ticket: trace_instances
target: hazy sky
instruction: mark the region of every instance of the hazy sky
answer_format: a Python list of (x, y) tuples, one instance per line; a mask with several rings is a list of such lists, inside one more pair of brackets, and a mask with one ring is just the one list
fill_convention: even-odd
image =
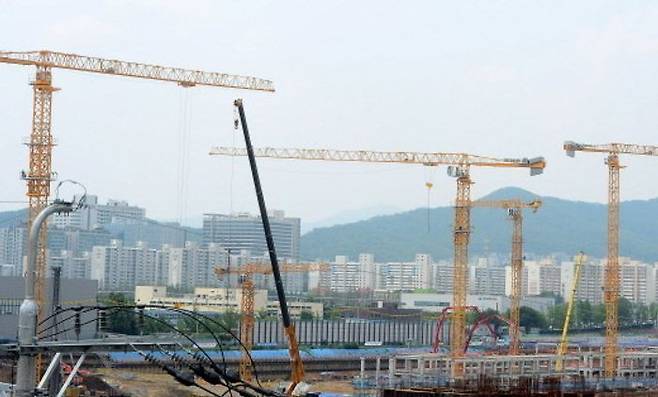
[[(0, 50), (49, 49), (143, 62), (257, 76), (274, 80), (278, 92), (271, 94), (209, 88), (183, 89), (171, 84), (56, 70), (53, 83), (63, 90), (55, 94), (53, 131), (59, 143), (54, 152), (54, 168), (61, 178), (77, 179), (102, 199), (118, 198), (146, 207), (149, 216), (162, 219), (197, 218), (204, 212), (253, 211), (257, 209), (246, 158), (231, 160), (206, 155), (212, 145), (243, 145), (242, 136), (232, 129), (232, 100), (240, 95), (244, 100), (255, 146), (432, 151), (459, 151), (502, 157), (546, 156), (549, 165), (544, 175), (530, 178), (525, 170), (472, 170), (474, 198), (506, 185), (517, 185), (543, 195), (590, 201), (606, 201), (607, 187), (603, 155), (581, 154), (568, 159), (560, 147), (565, 139), (595, 143), (615, 141), (657, 144), (658, 108), (658, 3), (642, 1), (417, 1), (413, 2), (371, 1), (140, 1), (0, 1)], [(415, 166), (354, 165), (262, 160), (260, 166), (268, 205), (312, 222), (361, 208), (414, 208), (426, 205), (425, 179), (433, 179), (432, 206), (447, 205), (453, 199), (455, 184), (442, 167), (431, 172)], [(17, 173), (27, 167), (27, 153), (22, 141), (30, 132), (33, 68), (0, 64), (0, 200), (23, 200), (25, 188)], [(658, 197), (658, 158), (623, 158), (622, 200)], [(180, 194), (178, 158), (186, 152), (190, 158), (185, 193)], [(184, 120), (189, 120), (190, 142), (181, 149)], [(17, 207), (0, 203), (0, 210)]]

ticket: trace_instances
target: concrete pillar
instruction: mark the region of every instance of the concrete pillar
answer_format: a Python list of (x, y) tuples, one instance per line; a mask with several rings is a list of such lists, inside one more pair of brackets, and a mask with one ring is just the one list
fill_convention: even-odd
[(396, 359), (394, 358), (389, 358), (389, 364), (388, 368), (389, 376), (388, 382), (389, 388), (391, 388), (395, 385), (393, 385), (393, 381), (395, 376), (396, 364)]
[(376, 386), (379, 387), (380, 376), (381, 362), (381, 357), (377, 357), (376, 360), (376, 369), (375, 378)]

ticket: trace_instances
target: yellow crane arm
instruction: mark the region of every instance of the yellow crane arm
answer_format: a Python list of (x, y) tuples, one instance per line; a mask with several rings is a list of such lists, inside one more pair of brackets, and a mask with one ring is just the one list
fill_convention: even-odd
[(471, 204), (472, 207), (488, 208), (500, 208), (504, 209), (525, 208), (533, 209), (535, 211), (542, 206), (542, 201), (539, 199), (535, 199), (528, 202), (524, 202), (518, 199), (505, 199), (501, 200), (480, 200), (472, 201)]
[[(533, 175), (541, 173), (545, 167), (546, 163), (543, 157), (514, 159), (515, 158), (495, 158), (461, 153), (425, 152), (391, 152), (360, 150), (305, 149), (297, 148), (255, 148), (255, 157), (301, 160), (313, 160), (347, 162), (397, 163), (418, 164), (427, 166), (452, 165), (466, 167), (472, 166), (495, 167), (530, 168)], [(246, 148), (232, 147), (215, 147), (210, 150), (210, 155), (225, 156), (247, 156)]]
[(565, 318), (562, 330), (562, 333), (557, 353), (556, 368), (558, 371), (562, 369), (563, 364), (561, 358), (566, 354), (568, 346), (568, 331), (576, 295), (582, 264), (586, 258), (583, 252), (580, 252), (575, 260), (574, 271), (574, 278), (572, 284), (571, 293), (568, 301)]
[(253, 77), (214, 72), (209, 72), (125, 61), (43, 50), (41, 51), (32, 51), (18, 52), (0, 51), (0, 63), (5, 63), (74, 70), (95, 73), (173, 82), (186, 87), (190, 87), (198, 85), (274, 92), (274, 86), (272, 81)]
[(578, 143), (571, 141), (566, 141), (563, 146), (564, 149), (569, 157), (574, 157), (576, 151), (589, 152), (595, 152), (617, 154), (630, 154), (637, 155), (658, 156), (658, 146), (619, 143), (597, 144), (592, 144)]
[[(469, 174), (470, 166), (504, 168), (528, 168), (531, 176), (541, 174), (546, 165), (544, 157), (526, 158), (498, 158), (479, 156), (463, 153), (425, 152), (390, 152), (359, 150), (338, 150), (287, 148), (255, 148), (253, 153), (253, 157), (262, 157), (280, 159), (350, 162), (415, 164), (426, 166), (448, 165), (448, 174), (457, 179), (457, 191), (455, 203), (455, 220), (453, 224), (454, 245), (453, 296), (453, 305), (456, 309), (452, 315), (451, 330), (451, 357), (456, 358), (463, 356), (466, 323), (465, 318), (466, 297), (468, 274), (468, 249), (470, 229), (470, 193), (472, 182)], [(235, 147), (213, 147), (209, 155), (232, 156), (244, 156), (251, 155), (246, 149)], [(453, 376), (458, 378), (463, 372), (463, 364), (457, 364), (452, 368)]]
[[(242, 274), (246, 273), (251, 274), (271, 274), (272, 270), (270, 264), (252, 263), (248, 263), (243, 266), (229, 269), (226, 268), (216, 267), (214, 271), (217, 276), (221, 276), (225, 274)], [(282, 272), (295, 272), (299, 273), (317, 271), (324, 272), (331, 271), (330, 266), (326, 263), (288, 263), (280, 265), (280, 267)]]

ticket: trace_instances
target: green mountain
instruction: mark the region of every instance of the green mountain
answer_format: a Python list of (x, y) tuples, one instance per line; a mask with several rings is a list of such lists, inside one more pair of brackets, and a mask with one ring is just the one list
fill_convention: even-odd
[[(359, 253), (373, 253), (378, 261), (411, 261), (416, 253), (428, 253), (437, 259), (449, 259), (453, 256), (452, 234), (451, 230), (454, 215), (452, 207), (430, 208), (429, 215), (431, 227), (429, 233), (427, 228), (428, 210), (423, 208), (386, 216), (378, 216), (364, 221), (313, 230), (301, 237), (301, 256), (308, 260), (320, 259), (331, 260), (336, 255), (347, 255), (355, 259)], [(554, 254), (573, 255), (581, 249), (591, 256), (604, 257), (607, 245), (607, 206), (602, 204), (572, 201), (551, 197), (541, 197), (544, 205), (535, 214), (528, 210), (524, 212), (524, 245), (526, 253), (539, 255)], [(621, 255), (652, 262), (658, 260), (658, 245), (652, 231), (658, 230), (658, 199), (628, 201), (621, 203)], [(505, 254), (510, 253), (511, 237), (511, 222), (507, 220), (506, 211), (501, 209), (473, 208), (470, 254), (475, 255), (487, 252)], [(528, 200), (539, 196), (522, 189), (510, 187), (495, 191), (483, 198), (488, 199), (518, 198)]]
[(27, 219), (27, 209), (21, 209), (17, 210), (7, 211), (0, 212), (0, 228), (20, 225), (26, 223)]

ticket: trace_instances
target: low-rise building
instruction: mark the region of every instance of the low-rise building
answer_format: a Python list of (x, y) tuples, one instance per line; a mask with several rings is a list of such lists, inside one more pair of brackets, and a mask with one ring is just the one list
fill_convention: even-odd
[[(400, 296), (400, 309), (419, 309), (428, 312), (440, 312), (447, 307), (452, 305), (452, 294), (420, 293), (402, 293)], [(487, 295), (469, 294), (467, 297), (467, 305), (471, 306), (475, 306), (481, 311), (494, 310), (504, 314), (510, 307), (510, 298), (506, 296), (496, 295)], [(555, 304), (555, 299), (550, 297), (528, 296), (521, 299), (521, 306), (525, 306), (543, 313), (547, 312), (549, 308)]]
[[(175, 307), (193, 311), (206, 312), (213, 312), (240, 311), (242, 299), (243, 290), (239, 288), (195, 288), (194, 293), (175, 295), (167, 295), (167, 286), (135, 286), (135, 304), (146, 304), (161, 305)], [(267, 309), (267, 290), (258, 289), (254, 291), (254, 313)]]
[[(322, 319), (324, 314), (322, 303), (315, 302), (293, 301), (287, 301), (290, 316), (294, 318), (300, 318), (304, 312), (307, 313), (312, 314), (315, 319)], [(280, 305), (278, 300), (271, 300), (267, 302), (267, 311), (268, 315), (277, 317), (280, 316)]]
[[(429, 312), (440, 312), (447, 307), (452, 305), (453, 298), (452, 294), (438, 293), (402, 293), (400, 296), (400, 309), (420, 309)], [(467, 297), (467, 305), (472, 306), (476, 306), (479, 310), (483, 311), (491, 309), (502, 313), (509, 309), (509, 298), (505, 296), (481, 295), (469, 295)]]
[[(240, 312), (244, 290), (240, 288), (220, 288), (200, 287), (194, 289), (194, 293), (174, 295), (168, 295), (167, 286), (135, 286), (135, 304), (143, 304), (160, 305), (194, 311), (212, 313), (221, 313), (229, 311)], [(274, 315), (279, 315), (279, 301), (268, 301), (268, 294), (266, 289), (255, 289), (253, 298), (254, 306), (254, 314), (263, 313)], [(323, 318), (323, 304), (315, 302), (293, 301), (287, 301), (291, 317), (300, 317), (303, 312), (309, 312), (316, 318)]]

